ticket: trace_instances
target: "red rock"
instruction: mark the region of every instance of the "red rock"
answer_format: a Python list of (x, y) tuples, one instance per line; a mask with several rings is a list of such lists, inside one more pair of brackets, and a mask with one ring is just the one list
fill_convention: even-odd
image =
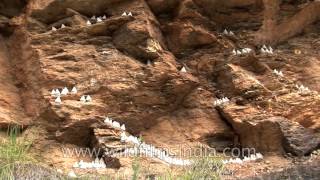
[(240, 138), (240, 143), (243, 148), (255, 148), (259, 152), (267, 153), (270, 152), (282, 154), (284, 152), (293, 154), (299, 156), (303, 156), (310, 153), (318, 147), (320, 143), (320, 138), (310, 130), (305, 128), (299, 124), (282, 117), (271, 117), (264, 113), (260, 112), (254, 108), (249, 106), (241, 106), (229, 105), (224, 107), (218, 108), (224, 118), (226, 118), (228, 122), (232, 124), (233, 129), (236, 131)]

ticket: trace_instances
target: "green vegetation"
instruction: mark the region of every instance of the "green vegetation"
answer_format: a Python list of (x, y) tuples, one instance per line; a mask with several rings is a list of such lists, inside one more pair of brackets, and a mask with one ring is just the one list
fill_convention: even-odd
[(12, 180), (14, 179), (14, 174), (15, 166), (19, 164), (22, 164), (32, 162), (33, 160), (29, 155), (28, 151), (32, 143), (27, 141), (23, 139), (19, 139), (18, 137), (20, 133), (20, 129), (16, 127), (10, 127), (8, 131), (8, 137), (1, 141), (0, 144), (0, 175), (1, 179)]
[[(54, 177), (58, 179), (70, 179), (65, 176), (64, 177), (57, 174), (55, 170), (47, 169), (39, 165), (35, 165), (35, 161), (29, 151), (32, 144), (33, 143), (20, 136), (20, 131), (18, 127), (14, 127), (9, 129), (7, 133), (7, 137), (3, 139), (0, 143), (0, 179), (14, 180), (15, 174), (19, 169), (19, 176), (28, 177), (36, 171), (42, 177), (46, 177), (50, 176)], [(216, 157), (209, 156), (207, 157), (195, 158), (191, 166), (180, 168), (176, 168), (180, 170), (171, 170), (164, 174), (153, 175), (152, 177), (159, 180), (195, 180), (199, 179), (206, 180), (219, 180), (222, 172), (224, 168), (221, 160)], [(144, 170), (140, 163), (140, 159), (137, 155), (133, 160), (131, 168), (133, 173), (130, 179), (134, 180), (143, 179), (148, 179), (149, 170)], [(106, 176), (100, 175), (102, 176), (95, 176), (94, 179), (124, 179), (119, 177), (117, 178), (113, 178)], [(92, 177), (88, 176), (80, 176), (79, 179), (92, 179)]]
[(133, 171), (132, 180), (138, 180), (139, 178), (140, 171), (141, 169), (140, 160), (138, 156), (137, 156), (135, 157), (134, 158), (134, 159), (132, 163), (132, 169)]
[[(221, 175), (224, 169), (224, 167), (221, 159), (217, 157), (207, 156), (205, 157), (195, 158), (193, 159), (193, 163), (191, 166), (185, 167), (182, 171), (173, 173), (175, 172), (170, 171), (163, 175), (156, 177), (157, 180), (219, 180), (221, 179)], [(134, 172), (140, 172), (134, 169), (133, 169)], [(138, 177), (140, 175), (138, 175), (134, 177)]]
[(216, 180), (220, 179), (220, 176), (223, 171), (224, 167), (222, 162), (219, 158), (215, 157), (207, 156), (205, 157), (197, 158), (193, 160), (193, 164), (189, 167), (188, 167), (184, 173), (179, 179), (188, 180), (200, 179), (207, 180)]

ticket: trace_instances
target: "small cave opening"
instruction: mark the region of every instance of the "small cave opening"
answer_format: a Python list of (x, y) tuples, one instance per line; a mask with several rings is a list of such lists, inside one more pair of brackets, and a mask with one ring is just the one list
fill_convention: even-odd
[(11, 18), (15, 16), (17, 16), (23, 12), (28, 2), (28, 0), (1, 0), (0, 3), (0, 15), (7, 16), (5, 17)]
[(28, 2), (28, 0), (1, 0), (0, 3), (0, 34), (5, 37), (9, 37), (14, 31), (16, 27), (10, 23), (10, 22), (13, 17), (18, 16), (23, 12), (24, 12), (26, 6)]

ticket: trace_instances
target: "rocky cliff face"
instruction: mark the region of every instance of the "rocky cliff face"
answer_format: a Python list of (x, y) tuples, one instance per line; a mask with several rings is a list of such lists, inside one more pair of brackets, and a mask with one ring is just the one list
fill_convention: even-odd
[[(252, 147), (263, 153), (289, 153), (300, 156), (308, 154), (313, 150), (319, 148), (320, 112), (320, 97), (318, 93), (320, 89), (319, 24), (311, 25), (303, 35), (276, 47), (273, 55), (262, 54), (259, 47), (255, 45), (252, 35), (261, 24), (261, 4), (254, 1), (245, 1), (236, 5), (232, 3), (220, 5), (218, 1), (188, 0), (181, 1), (173, 0), (85, 0), (46, 1), (34, 0), (27, 3), (23, 1), (4, 1), (0, 3), (0, 54), (1, 92), (0, 125), (3, 130), (11, 124), (17, 124), (26, 127), (41, 125), (48, 133), (48, 138), (61, 143), (68, 143), (80, 146), (91, 146), (95, 130), (102, 128), (104, 116), (108, 116), (126, 124), (128, 131), (135, 135), (141, 135), (148, 142), (161, 146), (165, 145), (170, 147), (201, 142), (217, 148), (236, 147)], [(62, 97), (62, 105), (56, 105), (50, 93), (52, 89), (66, 87), (70, 89), (75, 86), (79, 94)], [(232, 55), (232, 49), (252, 48), (255, 52), (239, 56)], [(212, 101), (227, 96), (231, 101), (229, 105), (215, 107)], [(88, 27), (87, 22), (91, 16), (105, 16), (106, 19), (98, 23), (91, 20), (92, 25)], [(91, 95), (93, 102), (85, 104), (79, 101), (81, 95)], [(304, 84), (313, 91), (306, 93), (300, 93), (296, 85)], [(232, 29), (235, 35), (226, 35), (222, 33), (225, 28)], [(275, 76), (273, 69), (282, 70), (284, 77)], [(124, 12), (131, 11), (134, 16), (120, 16)], [(188, 72), (179, 72), (182, 67), (186, 68)], [(52, 27), (58, 28), (53, 32)], [(60, 28), (63, 23), (66, 27)]]

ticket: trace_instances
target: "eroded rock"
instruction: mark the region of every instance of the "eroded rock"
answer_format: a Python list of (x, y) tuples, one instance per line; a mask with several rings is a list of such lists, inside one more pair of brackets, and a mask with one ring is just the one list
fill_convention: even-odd
[(184, 51), (202, 47), (205, 46), (213, 46), (218, 45), (217, 41), (215, 36), (207, 31), (203, 28), (199, 26), (195, 26), (189, 23), (182, 23), (184, 24), (176, 23), (172, 23), (174, 24), (169, 24), (166, 30), (168, 44), (168, 48), (176, 55), (179, 54)]
[(248, 71), (237, 65), (232, 64), (228, 64), (224, 66), (221, 66), (221, 69), (217, 69), (217, 80), (219, 88), (228, 95), (230, 96), (235, 95), (241, 95), (245, 97), (246, 98), (254, 98), (263, 95), (268, 94), (269, 92), (259, 80), (255, 78), (252, 72)]
[(293, 154), (298, 156), (302, 156), (311, 153), (315, 149), (319, 147), (320, 143), (320, 138), (310, 130), (305, 128), (299, 124), (282, 117), (273, 117), (267, 114), (265, 114), (252, 107), (248, 106), (243, 106), (229, 105), (227, 106), (218, 108), (223, 117), (229, 122), (240, 137), (240, 142), (242, 147), (256, 148), (256, 150), (267, 153), (268, 152), (284, 153), (284, 152)]
[(0, 14), (7, 16), (11, 18), (11, 17), (19, 15), (23, 10), (25, 7), (27, 3), (27, 0), (4, 0), (0, 2)]

